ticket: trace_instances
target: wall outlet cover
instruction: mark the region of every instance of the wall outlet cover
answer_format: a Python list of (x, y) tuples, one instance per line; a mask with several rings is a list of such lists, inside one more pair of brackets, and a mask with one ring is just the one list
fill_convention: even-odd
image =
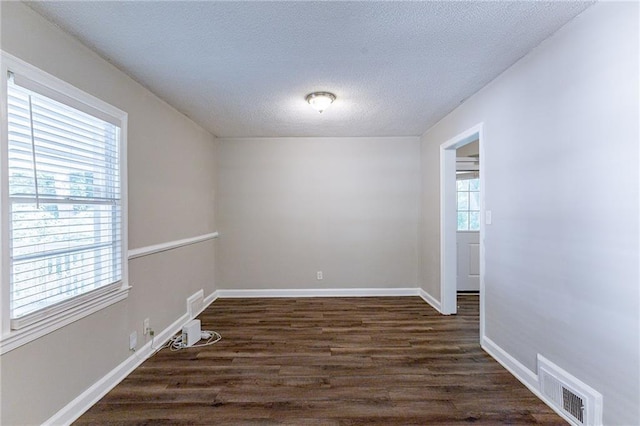
[(133, 331), (130, 335), (129, 340), (129, 349), (131, 350), (135, 350), (137, 346), (137, 331)]

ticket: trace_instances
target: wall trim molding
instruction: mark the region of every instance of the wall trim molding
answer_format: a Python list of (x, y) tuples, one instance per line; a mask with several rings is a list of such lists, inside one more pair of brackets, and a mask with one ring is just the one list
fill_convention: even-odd
[(240, 290), (222, 289), (216, 291), (216, 298), (277, 298), (330, 297), (369, 297), (392, 296), (419, 296), (419, 288), (335, 288), (331, 289), (244, 289)]
[(218, 295), (218, 290), (216, 290), (206, 297), (204, 299), (204, 306), (207, 307), (212, 303), (219, 298)]
[(441, 309), (441, 305), (439, 301), (438, 301), (432, 296), (428, 293), (422, 289), (420, 287), (419, 291), (419, 295), (424, 301), (430, 305), (440, 313), (444, 315), (448, 315), (449, 314), (444, 314)]
[(149, 255), (182, 247), (216, 238), (220, 235), (217, 231), (210, 233), (188, 238), (152, 245), (130, 250), (128, 252), (128, 259), (130, 260)]
[(217, 298), (214, 292), (208, 296), (204, 300), (203, 308), (192, 316), (187, 313), (184, 314), (157, 335), (153, 340), (148, 342), (108, 373), (97, 381), (64, 407), (43, 423), (43, 425), (50, 426), (69, 425), (75, 421), (105, 395), (123, 380), (140, 365), (146, 360), (157, 352), (158, 348), (162, 347), (171, 337), (181, 330), (183, 326), (205, 309)]
[(481, 336), (481, 347), (486, 352), (537, 396), (542, 399), (542, 397), (539, 391), (539, 383), (537, 374), (533, 372), (513, 357), (489, 338), (485, 336)]

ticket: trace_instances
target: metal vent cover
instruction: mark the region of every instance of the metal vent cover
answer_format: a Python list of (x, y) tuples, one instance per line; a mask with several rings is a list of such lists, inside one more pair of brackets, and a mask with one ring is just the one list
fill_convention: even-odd
[(538, 375), (540, 391), (546, 402), (567, 420), (574, 424), (579, 426), (583, 425), (590, 426), (602, 425), (602, 395), (578, 379), (538, 354)]
[(563, 398), (563, 409), (581, 423), (584, 424), (584, 399), (582, 398), (563, 386), (562, 388)]

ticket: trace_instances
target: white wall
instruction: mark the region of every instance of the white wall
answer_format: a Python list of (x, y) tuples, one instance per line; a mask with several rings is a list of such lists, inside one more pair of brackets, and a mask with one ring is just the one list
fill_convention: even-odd
[[(128, 155), (129, 165), (129, 249), (210, 233), (216, 230), (214, 212), (215, 166), (215, 138), (71, 37), (46, 21), (22, 3), (1, 2), (1, 48), (6, 51), (129, 113)], [(51, 416), (129, 356), (128, 337), (133, 329), (139, 332), (139, 347), (143, 344), (142, 321), (148, 317), (156, 331), (164, 329), (186, 311), (186, 298), (202, 288), (208, 296), (214, 289), (214, 240), (187, 247), (133, 260), (129, 264), (132, 289), (129, 298), (2, 356), (1, 361), (2, 399), (0, 424), (39, 424)]]
[(603, 394), (605, 425), (636, 425), (640, 417), (639, 241), (639, 36), (638, 3), (602, 3), (592, 6), (424, 134), (422, 138), (423, 184), (422, 287), (438, 300), (439, 296), (439, 216), (438, 145), (484, 121), (484, 160), (486, 208), (492, 211), (493, 224), (486, 226), (486, 274), (485, 278), (486, 336), (534, 373), (538, 352)]
[[(399, 137), (395, 138), (283, 138), (221, 139), (219, 148), (218, 217), (221, 233), (217, 262), (219, 266), (217, 278), (220, 288), (231, 289), (351, 288), (417, 287), (419, 198), (419, 137)], [(316, 273), (323, 270), (324, 280), (316, 281)]]

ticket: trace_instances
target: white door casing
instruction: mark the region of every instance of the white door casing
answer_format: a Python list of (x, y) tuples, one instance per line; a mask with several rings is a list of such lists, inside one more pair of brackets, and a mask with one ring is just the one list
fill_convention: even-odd
[(482, 122), (446, 141), (440, 145), (440, 302), (439, 309), (441, 313), (446, 315), (455, 314), (457, 310), (457, 278), (456, 219), (456, 149), (473, 141), (479, 140), (480, 176), (481, 198), (480, 239), (480, 336), (484, 336), (484, 245), (485, 213), (484, 194), (486, 190), (484, 179), (486, 159), (484, 149), (483, 123)]

